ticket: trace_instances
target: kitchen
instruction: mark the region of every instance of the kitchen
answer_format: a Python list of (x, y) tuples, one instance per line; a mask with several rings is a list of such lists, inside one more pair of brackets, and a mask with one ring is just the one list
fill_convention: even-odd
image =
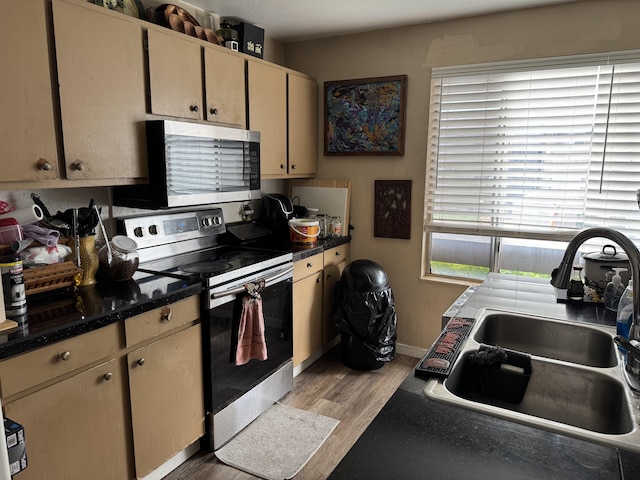
[[(422, 275), (422, 209), (417, 207), (421, 204), (424, 187), (426, 148), (424, 137), (428, 123), (426, 107), (430, 67), (437, 66), (632, 49), (637, 48), (639, 39), (634, 20), (638, 13), (637, 2), (629, 1), (583, 1), (523, 11), (506, 12), (464, 19), (449, 20), (432, 24), (398, 28), (283, 44), (267, 43), (265, 54), (267, 58), (314, 77), (320, 86), (324, 81), (402, 74), (409, 76), (406, 143), (405, 155), (400, 158), (331, 158), (323, 156), (318, 142), (318, 178), (348, 178), (352, 180), (351, 199), (351, 217), (354, 228), (350, 246), (352, 258), (370, 258), (384, 265), (393, 286), (399, 313), (398, 342), (417, 358), (430, 346), (441, 330), (440, 315), (468, 287), (468, 282), (445, 282)], [(410, 240), (373, 238), (372, 191), (374, 180), (382, 178), (411, 178), (414, 183), (412, 202), (414, 206)], [(73, 189), (62, 191), (35, 189), (43, 198), (52, 199), (54, 207), (64, 210), (72, 205), (83, 205), (94, 195), (99, 206), (111, 203), (107, 188)], [(3, 188), (7, 200), (22, 205), (30, 203), (29, 190)], [(231, 205), (224, 210), (226, 218), (239, 220), (238, 205)], [(272, 190), (285, 189), (279, 180), (270, 180), (265, 184)], [(421, 299), (429, 308), (414, 308), (415, 299)], [(393, 263), (387, 260), (388, 251), (394, 251)], [(319, 138), (322, 111), (318, 111)], [(317, 98), (321, 105), (321, 88)]]

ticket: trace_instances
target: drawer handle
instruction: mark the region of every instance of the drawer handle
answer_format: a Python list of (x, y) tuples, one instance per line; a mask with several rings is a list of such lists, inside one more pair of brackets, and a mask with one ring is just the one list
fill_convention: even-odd
[(196, 112), (196, 114), (199, 110), (199, 107), (196, 105), (190, 105), (189, 109), (190, 109), (191, 112)]
[(170, 307), (166, 307), (162, 309), (161, 314), (161, 321), (164, 322), (168, 322), (170, 321), (172, 317), (172, 313)]
[(110, 381), (113, 377), (113, 373), (111, 372), (106, 372), (103, 377), (105, 381)]
[(317, 284), (319, 284), (323, 281), (322, 280), (321, 278), (317, 278), (316, 281)]
[(313, 263), (312, 262), (308, 262), (307, 264), (307, 268), (309, 268), (313, 267)]
[(143, 366), (145, 362), (145, 359), (143, 358), (141, 358), (136, 361), (138, 362), (136, 362), (138, 366)]
[(210, 108), (210, 114), (215, 115), (219, 114), (218, 113), (218, 109), (216, 108)]
[(74, 170), (81, 172), (85, 170), (86, 168), (84, 162), (77, 160), (78, 161), (74, 161), (71, 165), (71, 169)]
[(340, 252), (338, 251), (336, 251), (335, 254), (336, 256), (340, 256)]
[(60, 360), (65, 361), (69, 360), (71, 355), (69, 351), (66, 351), (59, 354), (58, 357)]

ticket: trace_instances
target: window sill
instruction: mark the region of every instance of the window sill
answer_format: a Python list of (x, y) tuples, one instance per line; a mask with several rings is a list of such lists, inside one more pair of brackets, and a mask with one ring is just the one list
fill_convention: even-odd
[(466, 286), (477, 286), (482, 284), (483, 282), (479, 280), (468, 279), (464, 279), (439, 275), (428, 274), (421, 277), (420, 280), (422, 282), (431, 283), (446, 284)]

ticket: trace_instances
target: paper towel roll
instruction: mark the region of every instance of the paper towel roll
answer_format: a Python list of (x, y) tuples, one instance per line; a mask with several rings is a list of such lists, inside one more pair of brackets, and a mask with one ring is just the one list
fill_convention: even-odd
[(12, 218), (16, 220), (20, 225), (25, 225), (34, 223), (42, 220), (44, 216), (41, 208), (35, 204), (28, 208), (20, 209), (4, 214), (0, 215), (0, 219), (5, 219)]

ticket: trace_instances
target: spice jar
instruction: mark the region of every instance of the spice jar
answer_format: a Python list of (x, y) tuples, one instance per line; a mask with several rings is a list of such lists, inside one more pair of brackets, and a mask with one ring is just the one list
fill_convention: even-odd
[(137, 251), (137, 245), (135, 241), (124, 235), (116, 235), (110, 240), (109, 245), (105, 245), (99, 250), (100, 270), (100, 274), (105, 278), (109, 280), (123, 281), (131, 279), (137, 268), (139, 263), (139, 257)]
[(329, 228), (331, 237), (341, 237), (342, 235), (342, 222), (340, 217), (339, 216), (335, 216), (331, 218)]

